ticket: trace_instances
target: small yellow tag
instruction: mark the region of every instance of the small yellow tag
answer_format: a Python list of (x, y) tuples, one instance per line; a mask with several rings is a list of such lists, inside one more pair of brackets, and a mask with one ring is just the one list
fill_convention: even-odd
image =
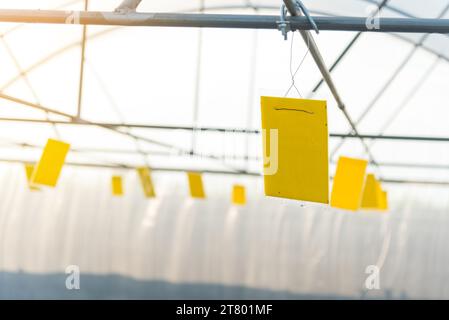
[(192, 198), (197, 198), (202, 199), (206, 198), (203, 185), (202, 176), (200, 173), (189, 172), (188, 175), (190, 194)]
[(152, 182), (151, 173), (148, 167), (138, 167), (137, 170), (144, 193), (146, 198), (152, 198), (156, 197), (154, 186)]
[(111, 180), (112, 188), (112, 194), (115, 196), (121, 196), (124, 194), (123, 189), (122, 177), (120, 176), (113, 176)]
[(34, 164), (25, 164), (25, 169), (27, 180), (28, 186), (31, 191), (38, 191), (41, 189), (31, 184), (31, 178), (33, 174), (35, 166)]
[(368, 174), (366, 180), (362, 200), (361, 208), (366, 209), (379, 209), (381, 205), (381, 198), (382, 192), (380, 184), (376, 179), (373, 174)]
[(59, 176), (65, 161), (66, 156), (69, 150), (70, 146), (69, 144), (59, 141), (51, 139), (48, 139), (47, 143), (44, 149), (41, 157), (33, 173), (31, 180), (32, 185), (38, 184), (53, 187), (55, 187), (58, 181)]
[(388, 193), (386, 191), (382, 191), (381, 198), (381, 202), (380, 209), (386, 211), (389, 209), (388, 202)]
[(332, 207), (356, 211), (360, 208), (361, 201), (365, 178), (366, 170), (368, 163), (366, 160), (355, 159), (344, 157), (340, 157), (338, 161), (335, 177), (334, 178), (331, 196), (331, 205)]
[(235, 185), (233, 186), (232, 199), (232, 203), (238, 205), (245, 205), (246, 203), (246, 191), (244, 186), (240, 185)]

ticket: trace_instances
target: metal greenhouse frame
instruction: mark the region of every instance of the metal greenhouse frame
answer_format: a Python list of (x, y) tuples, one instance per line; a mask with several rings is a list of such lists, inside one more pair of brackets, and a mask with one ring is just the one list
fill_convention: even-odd
[[(331, 160), (346, 139), (360, 138), (372, 165), (379, 167), (383, 166), (445, 169), (449, 167), (429, 164), (391, 163), (379, 163), (374, 159), (367, 140), (426, 141), (449, 143), (449, 137), (401, 136), (383, 135), (368, 135), (360, 133), (357, 126), (380, 99), (385, 91), (395, 80), (419, 48), (432, 52), (436, 57), (435, 62), (412, 89), (410, 96), (416, 93), (440, 60), (449, 60), (428, 48), (424, 48), (424, 42), (431, 33), (449, 34), (449, 19), (441, 19), (449, 10), (449, 4), (436, 19), (406, 18), (379, 18), (378, 27), (374, 28), (367, 23), (367, 17), (309, 16), (308, 12), (299, 2), (291, 0), (283, 0), (280, 15), (250, 15), (187, 13), (134, 13), (123, 14), (112, 12), (98, 12), (88, 11), (88, 0), (84, 0), (84, 11), (16, 10), (0, 10), (0, 22), (59, 24), (78, 24), (83, 26), (81, 40), (58, 50), (24, 71), (17, 63), (18, 75), (0, 89), (0, 98), (25, 106), (43, 111), (47, 114), (53, 114), (65, 117), (68, 120), (44, 120), (13, 118), (0, 118), (0, 121), (38, 123), (55, 125), (73, 125), (96, 126), (136, 140), (167, 148), (167, 152), (159, 154), (200, 156), (193, 150), (185, 150), (178, 147), (123, 130), (130, 128), (176, 130), (185, 130), (193, 132), (210, 131), (225, 132), (229, 129), (213, 127), (199, 127), (195, 124), (189, 127), (126, 123), (112, 123), (92, 122), (82, 118), (82, 105), (86, 43), (88, 39), (87, 25), (170, 27), (264, 29), (281, 30), (285, 37), (289, 31), (298, 31), (308, 47), (322, 78), (314, 87), (312, 94), (318, 90), (324, 81), (327, 84), (337, 105), (344, 115), (352, 130), (346, 134), (331, 133), (329, 137), (342, 139), (340, 143), (331, 153)], [(331, 73), (338, 65), (364, 32), (411, 33), (425, 33), (369, 103), (358, 119), (352, 119), (332, 78)], [(35, 103), (4, 94), (3, 90), (19, 79), (27, 79), (27, 74), (36, 67), (64, 51), (80, 45), (81, 49), (77, 111), (76, 115), (66, 113)], [(329, 69), (325, 63), (310, 31), (349, 31), (358, 32), (343, 50)], [(407, 183), (449, 185), (449, 182), (405, 180), (382, 178), (385, 183)], [(122, 164), (67, 163), (67, 165), (131, 169), (131, 167)], [(231, 174), (258, 176), (259, 174), (230, 167), (230, 171), (201, 170), (206, 173)], [(110, 149), (72, 150), (78, 152), (130, 152)], [(246, 134), (258, 134), (259, 130), (235, 129), (231, 132)], [(156, 171), (184, 171), (190, 169), (182, 168), (151, 168)], [(90, 38), (101, 36), (115, 29), (111, 28), (94, 34)], [(222, 161), (220, 157), (212, 155), (200, 155), (210, 159)], [(383, 9), (389, 1), (385, 0), (377, 6), (379, 10)], [(141, 155), (152, 154), (150, 150), (136, 150)], [(39, 146), (23, 143), (17, 146), (35, 148)], [(407, 98), (398, 108), (396, 115), (408, 102)], [(24, 162), (19, 160), (0, 160), (4, 162)], [(389, 119), (384, 126), (385, 129), (393, 119)], [(259, 7), (246, 6), (257, 11)], [(2, 37), (3, 44), (7, 45), (6, 40)], [(201, 61), (198, 57), (198, 70)], [(198, 51), (202, 50), (200, 41)], [(28, 86), (32, 90), (31, 84), (27, 81)], [(196, 90), (199, 90), (197, 78)], [(290, 15), (285, 14), (285, 8)], [(402, 35), (393, 35), (400, 38)]]

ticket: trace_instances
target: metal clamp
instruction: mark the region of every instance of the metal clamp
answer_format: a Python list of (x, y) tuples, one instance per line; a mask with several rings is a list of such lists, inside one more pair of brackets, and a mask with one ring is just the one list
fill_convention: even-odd
[(287, 40), (288, 38), (287, 36), (289, 31), (291, 31), (290, 22), (286, 20), (287, 10), (285, 4), (282, 4), (280, 8), (280, 19), (281, 20), (277, 21), (278, 29), (282, 34), (284, 38), (284, 40)]
[[(288, 11), (285, 5), (286, 4), (282, 4), (280, 10), (280, 21), (277, 22), (278, 28), (282, 33), (284, 40), (287, 40), (287, 35), (289, 31), (292, 31), (290, 23), (286, 18)], [(319, 34), (319, 30), (315, 22), (311, 16), (308, 10), (300, 0), (296, 0), (295, 3), (296, 7), (303, 13), (317, 34)]]

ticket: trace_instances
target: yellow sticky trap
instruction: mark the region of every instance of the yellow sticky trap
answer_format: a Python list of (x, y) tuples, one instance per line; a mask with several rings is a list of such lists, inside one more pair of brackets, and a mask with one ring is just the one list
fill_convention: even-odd
[(373, 174), (368, 174), (366, 180), (362, 200), (361, 208), (366, 209), (379, 209), (381, 205), (381, 200), (382, 192), (380, 184), (376, 179)]
[(203, 184), (202, 177), (200, 173), (197, 173), (189, 172), (188, 175), (190, 194), (192, 198), (200, 198), (202, 199), (206, 197), (205, 194)]
[(381, 200), (380, 209), (385, 211), (388, 210), (388, 194), (387, 192), (382, 190), (381, 196)]
[(269, 196), (324, 203), (329, 204), (328, 148), (327, 108), (326, 101), (270, 97), (261, 96), (261, 105), (264, 161), (264, 179), (265, 195)]
[(146, 198), (152, 198), (156, 196), (154, 186), (152, 182), (151, 174), (149, 168), (143, 167), (139, 167), (141, 168), (137, 168), (137, 170), (140, 180)]
[(245, 205), (246, 203), (246, 191), (244, 186), (240, 185), (235, 185), (233, 186), (232, 199), (232, 203), (238, 205)]
[(337, 208), (345, 209), (354, 211), (359, 209), (361, 202), (366, 170), (368, 163), (366, 160), (355, 159), (344, 157), (340, 157), (338, 162), (331, 195), (331, 206)]
[(31, 180), (34, 171), (35, 165), (33, 164), (25, 164), (25, 169), (27, 180), (28, 185), (29, 189), (33, 191), (36, 191), (41, 190), (36, 186), (32, 185)]
[(31, 185), (37, 184), (44, 185), (52, 187), (56, 186), (59, 176), (65, 161), (66, 156), (69, 150), (70, 146), (69, 144), (59, 141), (51, 139), (48, 139), (47, 143), (44, 149), (40, 159), (33, 173), (31, 180)]
[(111, 180), (112, 188), (112, 194), (115, 196), (121, 196), (124, 194), (123, 189), (122, 177), (118, 176), (113, 176)]
[(378, 201), (378, 205), (377, 209), (379, 210), (383, 210), (382, 208), (384, 207), (383, 198), (383, 192), (382, 187), (380, 181), (379, 182), (376, 178), (376, 190)]

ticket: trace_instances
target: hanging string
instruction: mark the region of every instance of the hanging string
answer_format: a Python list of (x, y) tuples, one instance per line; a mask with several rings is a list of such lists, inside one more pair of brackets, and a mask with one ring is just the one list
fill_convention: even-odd
[(307, 50), (303, 57), (302, 58), (298, 66), (294, 72), (293, 71), (293, 52), (294, 38), (295, 32), (292, 32), (291, 44), (290, 51), (290, 66), (291, 84), (284, 96), (285, 97), (287, 97), (293, 87), (301, 98), (302, 98), (302, 96), (299, 90), (296, 85), (295, 80), (295, 78), (302, 65), (310, 51), (309, 44), (310, 40), (308, 36), (307, 39)]

